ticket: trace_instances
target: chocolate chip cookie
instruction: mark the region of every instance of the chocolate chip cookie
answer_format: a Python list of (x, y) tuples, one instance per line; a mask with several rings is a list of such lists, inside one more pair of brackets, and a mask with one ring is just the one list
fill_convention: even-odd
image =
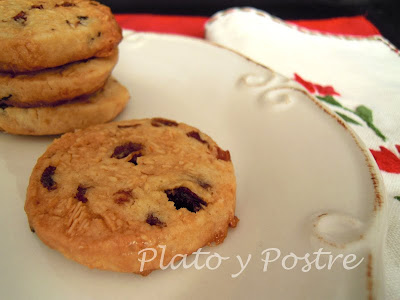
[(39, 106), (32, 105), (28, 108), (13, 106), (5, 96), (0, 103), (0, 130), (13, 134), (30, 135), (48, 135), (59, 134), (71, 131), (78, 128), (83, 128), (92, 125), (107, 122), (115, 118), (125, 107), (129, 99), (129, 94), (126, 88), (119, 84), (112, 76), (106, 83), (104, 87), (95, 93), (90, 95), (80, 96), (73, 99), (61, 100), (49, 106), (37, 105)]
[(35, 0), (2, 0), (0, 4), (0, 71), (16, 73), (32, 71), (64, 65), (68, 63), (95, 57), (106, 57), (111, 55), (122, 38), (121, 31), (109, 8), (95, 1), (79, 0), (49, 0), (45, 1)]
[(0, 106), (5, 105), (23, 108), (53, 105), (57, 104), (60, 100), (71, 99), (81, 96), (91, 94), (102, 88), (110, 75), (118, 59), (118, 51), (117, 48), (112, 56), (104, 58), (94, 58), (69, 64), (54, 68), (46, 69), (34, 72), (15, 74), (0, 73)]
[(208, 136), (192, 126), (161, 118), (125, 121), (93, 126), (73, 133), (68, 133), (53, 142), (34, 167), (28, 188), (25, 208), (31, 228), (45, 244), (59, 251), (67, 257), (89, 267), (122, 272), (133, 272), (145, 275), (160, 267), (161, 252), (140, 271), (139, 252), (146, 248), (161, 249), (157, 246), (165, 246), (164, 264), (168, 263), (176, 254), (190, 254), (202, 246), (223, 242), (230, 226), (235, 227), (238, 220), (235, 216), (236, 185), (234, 171), (229, 151), (223, 150)]

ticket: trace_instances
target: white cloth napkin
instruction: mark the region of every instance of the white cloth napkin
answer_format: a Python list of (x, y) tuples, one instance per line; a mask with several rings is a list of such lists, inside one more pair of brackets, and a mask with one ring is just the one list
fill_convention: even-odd
[(262, 11), (250, 8), (235, 8), (215, 14), (206, 26), (206, 39), (235, 50), (264, 65), (290, 78), (296, 79), (307, 87), (309, 91), (335, 111), (348, 122), (372, 152), (381, 170), (387, 193), (388, 212), (387, 217), (389, 225), (384, 254), (384, 274), (386, 299), (400, 299), (400, 121), (400, 56), (398, 50), (381, 36), (361, 38), (322, 34), (305, 30), (277, 19)]

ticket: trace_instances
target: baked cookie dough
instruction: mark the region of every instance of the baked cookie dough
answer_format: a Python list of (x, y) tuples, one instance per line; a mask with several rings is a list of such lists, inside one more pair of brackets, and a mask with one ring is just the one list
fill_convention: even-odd
[(84, 128), (96, 124), (108, 122), (116, 117), (125, 107), (129, 99), (129, 93), (125, 87), (118, 83), (112, 76), (106, 83), (104, 87), (94, 94), (87, 96), (79, 97), (65, 103), (54, 106), (38, 107), (27, 108), (0, 106), (0, 130), (13, 134), (30, 135), (48, 135), (59, 134), (71, 131), (78, 128)]
[(112, 56), (104, 58), (94, 58), (57, 67), (34, 72), (24, 73), (14, 75), (5, 73), (0, 73), (0, 105), (8, 105), (27, 108), (41, 106), (47, 106), (50, 104), (55, 104), (62, 99), (72, 99), (80, 96), (92, 94), (103, 87), (117, 62), (118, 58), (118, 51), (117, 48)]
[(159, 246), (165, 246), (164, 266), (177, 254), (190, 254), (203, 246), (223, 242), (230, 226), (235, 227), (238, 220), (235, 216), (236, 185), (234, 171), (229, 151), (222, 150), (210, 137), (191, 126), (166, 119), (149, 119), (125, 121), (93, 126), (73, 133), (68, 133), (53, 142), (34, 167), (27, 192), (25, 208), (31, 228), (44, 243), (60, 252), (67, 257), (89, 267), (114, 271), (139, 273), (145, 275), (159, 268), (162, 252), (158, 251), (156, 258), (145, 264), (141, 271), (138, 252), (146, 248), (160, 250)]
[(72, 62), (87, 59), (93, 57), (109, 57), (122, 38), (121, 31), (109, 8), (94, 1), (80, 0), (49, 0), (45, 1), (33, 0), (6, 0), (0, 2), (0, 71), (16, 73), (39, 70), (63, 65)]

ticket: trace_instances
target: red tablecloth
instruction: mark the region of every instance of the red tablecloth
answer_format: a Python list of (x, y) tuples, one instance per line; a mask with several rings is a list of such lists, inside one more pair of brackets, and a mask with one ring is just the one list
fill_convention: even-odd
[[(141, 14), (120, 14), (115, 16), (122, 28), (139, 31), (180, 34), (197, 37), (204, 37), (204, 26), (209, 18), (196, 16), (180, 16)], [(320, 20), (304, 20), (288, 21), (290, 22), (312, 30), (316, 30), (329, 33), (350, 35), (363, 36), (368, 36), (380, 34), (379, 30), (363, 16), (356, 16), (354, 17), (344, 17)]]

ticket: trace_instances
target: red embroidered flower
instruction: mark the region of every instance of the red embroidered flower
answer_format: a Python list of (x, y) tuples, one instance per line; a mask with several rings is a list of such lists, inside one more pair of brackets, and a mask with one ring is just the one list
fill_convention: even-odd
[[(392, 173), (400, 174), (400, 158), (395, 154), (386, 148), (382, 146), (380, 146), (380, 150), (378, 151), (370, 149), (370, 150), (376, 161), (380, 169), (387, 172)], [(396, 145), (396, 149), (400, 154), (400, 145)]]
[(335, 89), (331, 86), (324, 86), (307, 81), (302, 78), (296, 73), (294, 74), (295, 78), (294, 79), (299, 83), (302, 85), (312, 94), (317, 92), (320, 95), (324, 95), (322, 96), (329, 95), (335, 95), (340, 96), (340, 94), (334, 90)]

